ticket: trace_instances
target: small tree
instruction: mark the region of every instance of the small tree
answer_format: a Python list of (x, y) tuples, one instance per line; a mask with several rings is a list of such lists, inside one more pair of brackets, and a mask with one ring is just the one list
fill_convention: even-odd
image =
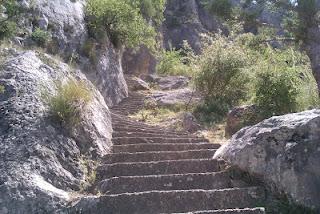
[(202, 93), (205, 98), (205, 104), (208, 110), (214, 112), (218, 120), (224, 117), (229, 109), (235, 105), (239, 104), (240, 101), (246, 98), (247, 92), (248, 75), (246, 75), (246, 67), (249, 61), (245, 49), (223, 37), (220, 37), (204, 49), (202, 54), (196, 60), (197, 68), (198, 72), (195, 73), (195, 85), (197, 90)]
[(141, 14), (139, 8), (125, 0), (89, 0), (87, 3), (86, 11), (88, 18), (88, 22), (89, 28), (93, 33), (95, 37), (102, 35), (106, 32), (108, 36), (111, 40), (116, 46), (123, 45), (132, 48), (137, 47), (141, 45), (145, 45), (148, 47), (155, 47), (155, 38), (156, 34), (154, 29), (148, 24)]
[(287, 71), (272, 72), (268, 71), (264, 71), (257, 75), (256, 93), (255, 103), (256, 102), (262, 118), (268, 118), (272, 116), (295, 112), (297, 109), (297, 98), (298, 92), (295, 86), (295, 77)]

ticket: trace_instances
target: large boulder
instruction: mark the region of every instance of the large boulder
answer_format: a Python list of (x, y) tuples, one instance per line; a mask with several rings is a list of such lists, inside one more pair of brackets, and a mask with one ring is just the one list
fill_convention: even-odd
[(320, 208), (320, 110), (309, 111), (270, 118), (254, 126), (245, 128), (236, 133), (228, 143), (218, 150), (214, 157), (216, 159), (223, 159), (232, 165), (261, 179), (268, 185), (275, 189), (280, 193), (284, 193), (288, 197), (298, 204), (313, 208)]
[[(29, 213), (53, 213), (64, 206), (82, 187), (90, 177), (95, 161), (104, 155), (110, 152), (112, 132), (110, 112), (102, 96), (88, 80), (79, 71), (44, 54), (32, 51), (20, 52), (13, 50), (1, 50), (1, 59), (5, 61), (0, 65), (0, 84), (3, 89), (0, 93), (0, 203), (0, 212), (5, 214), (14, 213), (18, 214)], [(56, 93), (57, 82), (65, 82), (71, 80), (81, 80), (90, 88), (92, 98), (89, 104), (84, 108), (80, 117), (80, 124), (70, 129), (63, 127), (52, 120), (44, 94), (49, 95)]]

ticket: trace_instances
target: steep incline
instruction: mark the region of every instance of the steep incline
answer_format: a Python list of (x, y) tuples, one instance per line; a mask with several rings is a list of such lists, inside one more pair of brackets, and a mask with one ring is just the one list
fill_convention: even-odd
[[(112, 116), (114, 129), (113, 138), (113, 153), (106, 156), (102, 164), (98, 167), (97, 176), (99, 183), (97, 187), (102, 196), (97, 197), (88, 197), (83, 199), (77, 204), (78, 212), (82, 209), (82, 213), (102, 213), (145, 214), (168, 213), (202, 213), (231, 214), (235, 213), (248, 214), (265, 214), (264, 208), (255, 208), (265, 200), (265, 193), (263, 188), (249, 185), (232, 176), (225, 163), (211, 159), (215, 152), (220, 146), (219, 144), (211, 144), (206, 139), (193, 136), (186, 133), (172, 131), (131, 120), (125, 115), (136, 111), (143, 107), (144, 97), (136, 91), (128, 98), (114, 108)], [(90, 206), (87, 201), (91, 201)]]

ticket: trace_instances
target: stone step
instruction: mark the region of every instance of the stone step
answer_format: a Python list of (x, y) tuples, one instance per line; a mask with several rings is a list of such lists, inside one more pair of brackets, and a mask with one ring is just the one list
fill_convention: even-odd
[(101, 180), (110, 178), (114, 177), (127, 176), (132, 176), (155, 175), (176, 174), (191, 173), (197, 173), (216, 172), (221, 170), (223, 164), (216, 160), (210, 159), (191, 159), (189, 160), (173, 160), (153, 162), (142, 162), (124, 163), (106, 164), (100, 165), (97, 169), (97, 177)]
[[(163, 134), (170, 133), (175, 134), (178, 133), (174, 131), (169, 129), (165, 129), (160, 127), (144, 126), (133, 125), (129, 125), (113, 124), (113, 129), (114, 131), (137, 130), (141, 132), (148, 132), (165, 133)], [(182, 132), (178, 132), (182, 134), (188, 134), (183, 132)]]
[(162, 144), (156, 143), (158, 144), (136, 144), (118, 145), (114, 145), (113, 148), (113, 152), (116, 153), (123, 153), (129, 152), (127, 153), (140, 152), (163, 151), (175, 151), (192, 150), (213, 149), (218, 149), (221, 145), (217, 144), (207, 143), (200, 143), (172, 144)]
[(166, 136), (162, 136), (164, 137), (121, 137), (111, 138), (114, 145), (136, 144), (140, 144), (155, 143), (177, 143), (175, 144), (184, 143), (201, 143), (210, 142), (206, 139), (202, 138), (166, 138)]
[(150, 162), (154, 161), (171, 160), (193, 159), (208, 159), (212, 158), (216, 150), (205, 149), (203, 150), (196, 150), (174, 151), (161, 151), (147, 152), (125, 153), (115, 153), (106, 155), (103, 162), (106, 164), (116, 163), (133, 162)]
[[(160, 128), (158, 129), (146, 129), (142, 128), (136, 129), (131, 129), (121, 128), (117, 129), (113, 128), (115, 134), (116, 131), (118, 133), (116, 134), (124, 132), (135, 133), (144, 133), (157, 134), (161, 133), (165, 135), (169, 135), (186, 136), (190, 136), (190, 134), (181, 132), (168, 131), (166, 130), (162, 131)], [(160, 131), (158, 130), (160, 129)]]
[(263, 189), (259, 187), (251, 187), (249, 188), (238, 188), (214, 190), (190, 190), (168, 191), (155, 191), (135, 193), (128, 193), (115, 195), (93, 196), (88, 196), (84, 197), (73, 206), (73, 208), (69, 209), (68, 213), (88, 213), (103, 214), (107, 213), (120, 214), (152, 214), (169, 213), (190, 212), (198, 210), (213, 210), (239, 208), (254, 207), (265, 199), (265, 194)]
[(173, 134), (163, 133), (158, 131), (158, 133), (153, 132), (141, 131), (132, 132), (120, 131), (114, 131), (112, 135), (114, 138), (119, 137), (164, 137), (162, 136), (173, 138), (185, 137), (189, 138), (194, 137), (194, 136), (183, 134), (185, 135), (178, 135), (177, 133)]
[(109, 179), (102, 181), (99, 185), (99, 191), (104, 194), (113, 194), (128, 193), (149, 191), (156, 190), (182, 190), (201, 189), (205, 190), (216, 189), (220, 189), (231, 188), (232, 186), (228, 172), (222, 171), (224, 172), (208, 173), (180, 174), (162, 175), (140, 176), (135, 176), (117, 177)]
[(198, 211), (183, 213), (170, 213), (173, 214), (264, 214), (266, 213), (264, 208), (256, 207), (258, 208), (252, 208), (236, 209), (232, 209), (216, 210)]

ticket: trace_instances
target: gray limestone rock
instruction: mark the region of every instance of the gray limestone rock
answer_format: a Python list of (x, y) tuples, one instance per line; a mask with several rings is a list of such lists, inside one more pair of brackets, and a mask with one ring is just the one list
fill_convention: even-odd
[[(45, 54), (33, 51), (19, 52), (12, 50), (1, 50), (1, 58), (5, 58), (0, 67), (0, 85), (4, 86), (4, 90), (0, 95), (0, 208), (0, 213), (52, 213), (66, 204), (73, 196), (75, 191), (79, 191), (83, 182), (87, 179), (88, 173), (92, 168), (91, 163), (110, 151), (112, 130), (109, 110), (102, 96), (86, 78), (83, 74), (56, 60)], [(56, 81), (65, 82), (69, 80), (81, 80), (85, 82), (92, 92), (92, 99), (80, 116), (80, 124), (71, 129), (67, 130), (52, 120), (50, 116), (48, 106), (43, 96), (44, 92), (50, 95), (56, 93)]]
[(309, 111), (270, 118), (254, 126), (244, 128), (234, 135), (230, 141), (217, 151), (214, 158), (219, 159), (223, 159), (244, 171), (258, 177), (281, 193), (284, 193), (295, 202), (302, 205), (313, 208), (320, 208), (320, 110)]

